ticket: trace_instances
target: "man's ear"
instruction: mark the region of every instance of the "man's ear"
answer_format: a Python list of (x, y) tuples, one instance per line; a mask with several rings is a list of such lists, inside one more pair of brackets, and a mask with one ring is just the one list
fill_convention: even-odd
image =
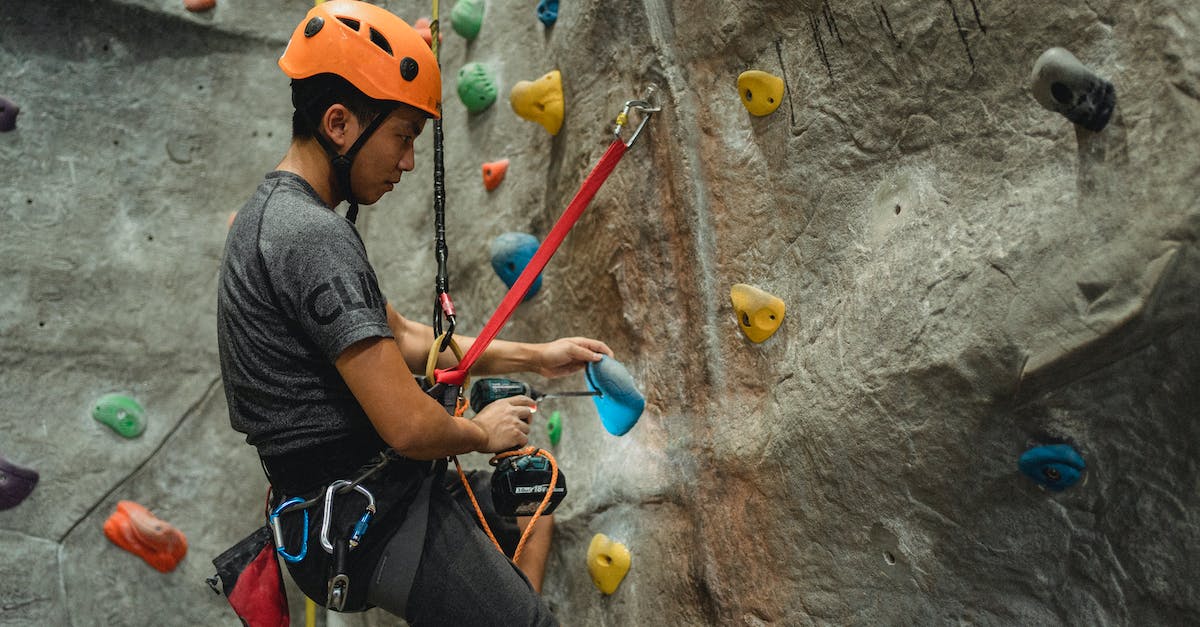
[(337, 147), (347, 147), (351, 143), (348, 138), (358, 130), (357, 118), (343, 105), (339, 103), (335, 103), (326, 110), (321, 119), (321, 129), (329, 140)]

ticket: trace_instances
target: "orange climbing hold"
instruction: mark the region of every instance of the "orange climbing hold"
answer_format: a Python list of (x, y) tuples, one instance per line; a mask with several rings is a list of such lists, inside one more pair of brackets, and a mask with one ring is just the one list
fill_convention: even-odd
[(202, 12), (210, 10), (214, 8), (216, 4), (216, 0), (184, 0), (184, 5), (187, 10), (191, 12)]
[(492, 191), (498, 187), (505, 177), (510, 162), (509, 158), (482, 164), (482, 173), (484, 185), (488, 191)]
[(134, 502), (123, 500), (118, 502), (116, 509), (104, 523), (103, 530), (106, 536), (116, 545), (140, 557), (160, 572), (171, 572), (187, 553), (187, 543), (185, 535), (173, 526), (157, 518), (146, 508)]
[[(422, 17), (417, 19), (412, 25), (413, 29), (417, 31), (427, 43), (432, 47), (432, 39), (431, 22), (429, 18)], [(443, 36), (440, 31), (438, 37), (439, 45), (443, 40)]]

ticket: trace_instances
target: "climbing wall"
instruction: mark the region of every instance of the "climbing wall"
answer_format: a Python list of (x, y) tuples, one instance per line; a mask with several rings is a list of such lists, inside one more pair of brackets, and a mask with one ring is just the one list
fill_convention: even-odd
[[(1183, 624), (1200, 622), (1200, 468), (1195, 460), (1200, 400), (1200, 176), (1200, 6), (1181, 0), (1032, 3), (1009, 0), (705, 2), (561, 0), (552, 26), (539, 19), (536, 3), (490, 1), (471, 40), (443, 23), (450, 282), (463, 333), (477, 333), (507, 288), (490, 261), (494, 241), (507, 232), (544, 238), (610, 140), (613, 120), (625, 101), (648, 93), (661, 106), (543, 274), (540, 292), (520, 306), (501, 338), (530, 341), (580, 334), (605, 339), (648, 399), (641, 420), (623, 437), (607, 432), (589, 399), (545, 400), (563, 419), (557, 445), (535, 424), (534, 443), (550, 447), (570, 481), (561, 509), (544, 594), (564, 624)], [(1, 456), (0, 625), (237, 625), (225, 602), (204, 584), (214, 556), (260, 524), (265, 485), (254, 452), (228, 427), (215, 350), (215, 278), (228, 217), (283, 154), (289, 131), (287, 82), (274, 64), (309, 1), (231, 2), (190, 13), (181, 0), (19, 2), (0, 13), (0, 98), (1, 130), (0, 248), (10, 270), (0, 276)], [(431, 132), (418, 141), (417, 169), (358, 221), (386, 295), (403, 314), (426, 321), (432, 310)], [(104, 522), (128, 499), (187, 536), (187, 556), (163, 573), (105, 538)], [(1079, 117), (1062, 87), (1112, 84), (1116, 108), (1100, 130), (1087, 129), (1041, 103)], [(631, 566), (609, 595), (594, 586), (587, 559), (597, 533), (625, 547)], [(92, 416), (103, 396), (115, 392), (137, 402), (144, 430), (130, 438)], [(561, 73), (563, 121), (525, 119), (513, 111), (554, 95), (538, 85), (554, 69)], [(1066, 48), (1080, 63), (1041, 66), (1040, 101), (1032, 88), (1034, 63), (1051, 47)], [(459, 69), (466, 80), (487, 75), (496, 100), (459, 99)], [(380, 2), (411, 22), (430, 13), (426, 2)], [(583, 389), (580, 375), (554, 381), (526, 378), (544, 391)], [(340, 624), (391, 625), (398, 621), (371, 611)], [(483, 176), (483, 164), (509, 160), (503, 180)], [(25, 498), (5, 500), (34, 473), (39, 479)], [(303, 624), (303, 602), (292, 590), (293, 622)]]

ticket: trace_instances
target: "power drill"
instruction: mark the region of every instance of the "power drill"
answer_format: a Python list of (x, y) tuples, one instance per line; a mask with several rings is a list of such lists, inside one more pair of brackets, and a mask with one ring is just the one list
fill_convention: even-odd
[[(547, 491), (552, 491), (552, 495), (543, 514), (551, 514), (568, 493), (563, 470), (559, 469), (556, 484), (551, 485), (553, 471), (548, 459), (537, 454), (502, 457), (493, 472), (491, 487), (494, 506), (498, 514), (509, 516), (533, 514), (544, 498)], [(513, 380), (496, 378), (477, 379), (471, 389), (469, 396), (471, 408), (477, 413), (492, 402), (524, 394), (535, 400), (564, 396), (591, 396), (596, 392), (574, 392), (545, 394), (533, 389), (529, 384)]]
[(536, 401), (549, 398), (584, 396), (593, 396), (601, 394), (595, 391), (580, 391), (545, 393), (535, 390), (529, 384), (515, 380), (498, 378), (483, 378), (475, 381), (470, 390), (469, 398), (471, 409), (477, 413), (493, 401), (520, 395), (526, 395)]

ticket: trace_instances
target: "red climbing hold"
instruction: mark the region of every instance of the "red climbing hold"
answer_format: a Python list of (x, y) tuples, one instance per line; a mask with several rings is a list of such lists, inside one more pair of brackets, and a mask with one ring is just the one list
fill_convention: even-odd
[[(427, 43), (432, 47), (432, 41), (431, 22), (429, 18), (422, 17), (417, 19), (412, 25), (413, 29), (417, 31)], [(439, 32), (438, 41), (439, 39), (439, 45), (443, 40), (443, 35)]]
[(16, 104), (0, 96), (0, 132), (7, 132), (16, 129), (16, 118), (20, 110)]
[(140, 557), (160, 572), (171, 572), (187, 553), (187, 542), (184, 534), (173, 526), (157, 518), (146, 508), (134, 502), (123, 500), (118, 502), (115, 512), (104, 523), (103, 530), (106, 536), (116, 545)]
[(202, 12), (210, 10), (214, 8), (216, 4), (216, 0), (184, 0), (184, 5), (187, 10), (191, 12)]
[(498, 187), (505, 177), (510, 162), (509, 158), (482, 164), (482, 173), (484, 185), (488, 191), (492, 191)]

